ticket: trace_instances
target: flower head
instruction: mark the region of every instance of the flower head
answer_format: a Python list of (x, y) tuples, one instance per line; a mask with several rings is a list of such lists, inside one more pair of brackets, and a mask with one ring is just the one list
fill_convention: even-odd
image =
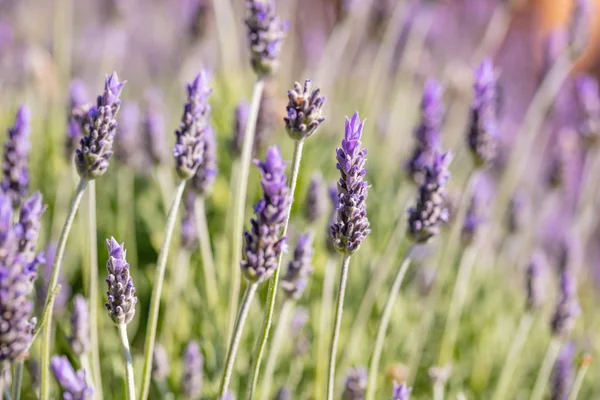
[(174, 147), (173, 154), (175, 158), (177, 173), (183, 179), (189, 179), (195, 174), (203, 159), (204, 149), (204, 139), (205, 133), (209, 125), (210, 109), (208, 102), (208, 98), (212, 91), (209, 85), (209, 77), (206, 72), (202, 71), (196, 77), (192, 83), (187, 85), (187, 89), (188, 99), (185, 105), (179, 129), (175, 132), (176, 138), (176, 143)]
[(4, 150), (3, 172), (4, 176), (0, 185), (3, 192), (8, 194), (12, 201), (13, 207), (18, 208), (26, 195), (29, 187), (29, 170), (28, 159), (31, 146), (30, 142), (31, 124), (30, 109), (26, 106), (21, 106), (16, 113), (14, 124), (8, 131), (8, 136), (5, 142)]
[(119, 82), (116, 72), (109, 76), (106, 75), (104, 93), (98, 97), (96, 106), (90, 108), (83, 122), (83, 132), (85, 136), (80, 140), (80, 148), (76, 150), (76, 154), (75, 161), (79, 175), (83, 178), (88, 180), (97, 178), (105, 173), (109, 165), (109, 160), (113, 153), (113, 143), (117, 127), (116, 117), (120, 107), (121, 102), (119, 98), (125, 82)]
[(157, 344), (154, 349), (152, 364), (152, 376), (155, 381), (160, 383), (167, 379), (169, 374), (169, 361), (167, 353), (165, 349), (161, 344)]
[(364, 179), (366, 172), (365, 165), (367, 150), (362, 148), (361, 140), (364, 122), (361, 122), (357, 111), (350, 120), (346, 118), (345, 135), (342, 144), (337, 150), (337, 167), (341, 175), (337, 185), (338, 193), (338, 202), (336, 207), (337, 219), (330, 229), (331, 234), (335, 248), (340, 252), (350, 254), (357, 250), (362, 242), (370, 232), (369, 221), (367, 217), (366, 202), (369, 186)]
[(405, 383), (401, 383), (399, 384), (395, 382), (393, 384), (392, 400), (408, 400), (410, 395), (411, 389), (407, 387)]
[(130, 273), (130, 266), (126, 261), (126, 252), (123, 244), (120, 244), (113, 238), (105, 240), (109, 256), (107, 263), (108, 277), (106, 280), (108, 287), (107, 295), (109, 300), (104, 304), (111, 318), (115, 324), (127, 324), (133, 319), (135, 312), (135, 306), (138, 300), (135, 295), (136, 291)]
[(283, 161), (278, 147), (272, 146), (267, 151), (265, 161), (255, 161), (261, 172), (261, 185), (263, 192), (263, 197), (254, 207), (256, 217), (251, 220), (251, 230), (244, 233), (245, 245), (244, 249), (245, 259), (240, 264), (247, 279), (252, 282), (264, 282), (270, 278), (278, 266), (278, 258), (283, 250), (287, 240), (285, 236), (281, 236), (283, 227), (291, 200), (286, 182), (285, 169), (286, 165)]
[(347, 374), (344, 386), (344, 390), (342, 396), (342, 400), (363, 400), (364, 398), (367, 386), (368, 375), (367, 370), (363, 367), (359, 366), (350, 369)]
[(287, 30), (287, 24), (281, 22), (275, 13), (275, 4), (273, 0), (247, 0), (247, 17), (245, 22), (248, 29), (248, 37), (250, 44), (251, 64), (256, 74), (260, 77), (272, 75), (276, 71), (279, 66), (279, 57), (281, 50), (281, 46)]
[(86, 353), (90, 350), (90, 331), (88, 307), (88, 303), (82, 295), (76, 295), (73, 301), (73, 311), (71, 315), (71, 335), (69, 338), (69, 342), (73, 351), (76, 355), (80, 356)]
[(567, 269), (561, 270), (560, 279), (560, 283), (559, 300), (551, 321), (551, 325), (552, 333), (557, 336), (566, 336), (570, 333), (574, 326), (575, 320), (579, 315), (581, 311), (576, 297), (577, 287), (576, 279), (571, 270)]
[(19, 242), (19, 251), (22, 253), (31, 255), (35, 253), (36, 244), (40, 229), (42, 215), (46, 209), (40, 192), (34, 192), (31, 196), (26, 199), (22, 205), (18, 222), (15, 226), (15, 233)]
[(210, 193), (216, 178), (218, 172), (217, 159), (217, 145), (214, 132), (211, 126), (209, 126), (204, 130), (203, 141), (204, 147), (202, 160), (195, 174), (191, 180), (191, 187), (200, 195), (204, 196)]
[(593, 76), (583, 74), (576, 78), (576, 91), (579, 104), (583, 114), (583, 122), (581, 123), (580, 132), (585, 142), (590, 146), (596, 146), (600, 139), (600, 96), (598, 82)]
[(183, 392), (186, 398), (193, 399), (199, 398), (201, 393), (203, 376), (204, 360), (200, 351), (199, 344), (195, 341), (190, 341), (185, 349), (184, 360), (184, 369), (182, 381), (183, 388)]
[(76, 372), (66, 356), (53, 356), (50, 361), (50, 367), (57, 381), (63, 392), (63, 400), (87, 400), (93, 398), (94, 391), (86, 382), (86, 371), (80, 370)]
[(433, 163), (426, 168), (424, 183), (420, 186), (417, 200), (417, 204), (409, 209), (408, 228), (408, 234), (416, 243), (424, 243), (439, 233), (440, 226), (448, 221), (449, 215), (446, 205), (446, 197), (445, 186), (450, 176), (448, 168), (452, 158), (452, 153), (447, 153), (443, 154), (436, 154)]
[(421, 121), (414, 133), (416, 144), (411, 157), (406, 166), (408, 173), (416, 183), (422, 183), (425, 173), (426, 166), (430, 164), (435, 152), (439, 150), (440, 142), (440, 132), (444, 114), (443, 101), (443, 90), (440, 84), (433, 79), (429, 79), (425, 85), (420, 105), (421, 109)]
[(184, 201), (183, 214), (181, 225), (181, 246), (188, 250), (192, 251), (196, 249), (198, 245), (198, 234), (196, 222), (195, 202), (197, 195), (192, 191), (187, 191)]
[(467, 142), (473, 158), (475, 165), (479, 167), (490, 164), (495, 159), (498, 136), (497, 107), (498, 99), (496, 90), (497, 84), (497, 74), (490, 59), (485, 59), (475, 71), (474, 98), (471, 108), (471, 116), (470, 125)]
[(543, 305), (545, 297), (543, 275), (546, 268), (546, 259), (543, 253), (537, 250), (532, 256), (527, 267), (526, 274), (526, 292), (527, 294), (526, 309), (531, 312), (539, 311)]
[(322, 115), (322, 108), (326, 100), (324, 96), (320, 96), (320, 89), (311, 90), (311, 80), (305, 80), (304, 87), (299, 83), (295, 81), (293, 90), (288, 91), (289, 102), (286, 108), (288, 117), (284, 117), (287, 132), (290, 137), (295, 140), (299, 140), (307, 138), (314, 134), (320, 125), (326, 119)]
[(166, 162), (169, 156), (165, 126), (165, 119), (162, 110), (162, 105), (160, 100), (160, 96), (157, 91), (152, 91), (147, 94), (146, 107), (142, 123), (146, 151), (153, 165), (160, 165)]
[(286, 274), (283, 278), (281, 283), (283, 291), (288, 298), (298, 300), (306, 288), (309, 276), (313, 270), (312, 264), (313, 253), (313, 236), (310, 232), (302, 235), (298, 238), (298, 242), (293, 255), (293, 259), (289, 262)]
[(573, 342), (564, 343), (554, 368), (554, 372), (552, 378), (550, 400), (568, 400), (573, 382), (574, 369), (573, 365), (575, 348)]
[[(309, 223), (314, 223), (321, 219), (321, 217), (325, 214), (327, 207), (327, 202), (324, 191), (325, 191), (324, 184), (321, 175), (317, 172), (312, 175), (308, 190), (306, 196), (305, 207), (305, 211), (304, 213), (306, 218)], [(336, 201), (337, 199), (337, 190), (336, 192)]]

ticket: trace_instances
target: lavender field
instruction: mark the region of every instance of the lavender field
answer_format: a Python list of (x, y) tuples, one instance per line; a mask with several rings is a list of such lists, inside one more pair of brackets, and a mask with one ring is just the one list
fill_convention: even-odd
[(564, 17), (549, 24), (538, 0), (0, 0), (0, 132), (4, 132), (0, 186), (0, 396), (4, 399), (374, 400), (465, 399), (583, 400), (600, 398), (600, 308), (600, 94), (596, 27), (600, 24), (600, 3), (593, 0), (562, 0)]

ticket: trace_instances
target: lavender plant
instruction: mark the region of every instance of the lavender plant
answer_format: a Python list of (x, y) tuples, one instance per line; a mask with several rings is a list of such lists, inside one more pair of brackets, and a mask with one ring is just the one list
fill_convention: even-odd
[(204, 360), (200, 352), (200, 348), (197, 342), (193, 341), (190, 341), (185, 349), (184, 360), (184, 369), (182, 381), (183, 389), (183, 393), (186, 398), (191, 400), (199, 398), (202, 390), (202, 381)]
[(94, 392), (92, 388), (88, 386), (86, 379), (86, 371), (83, 370), (75, 371), (67, 357), (63, 356), (52, 356), (50, 367), (55, 377), (63, 392), (63, 400), (90, 400), (94, 397)]
[(8, 136), (4, 146), (3, 173), (3, 178), (0, 186), (3, 192), (10, 196), (14, 208), (18, 209), (21, 205), (27, 193), (29, 185), (29, 168), (28, 161), (30, 149), (31, 117), (29, 108), (26, 106), (21, 106), (16, 113), (14, 124), (8, 131)]

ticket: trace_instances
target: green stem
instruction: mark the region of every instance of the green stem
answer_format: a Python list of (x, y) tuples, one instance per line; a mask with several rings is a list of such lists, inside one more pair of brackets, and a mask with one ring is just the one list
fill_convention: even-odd
[(327, 400), (333, 400), (334, 396), (335, 373), (337, 352), (337, 348), (343, 312), (345, 294), (349, 267), (351, 256), (345, 253), (343, 256), (337, 300), (335, 313), (334, 324), (332, 332), (329, 356), (329, 362), (327, 386)]
[(182, 248), (179, 252), (177, 259), (176, 267), (174, 275), (174, 279), (168, 301), (172, 308), (165, 316), (165, 322), (163, 323), (162, 338), (162, 343), (163, 343), (170, 355), (174, 348), (174, 344), (176, 340), (174, 337), (174, 333), (177, 329), (177, 322), (180, 316), (179, 311), (183, 305), (180, 302), (181, 294), (185, 287), (187, 281), (190, 261), (190, 254), (187, 250)]
[(578, 371), (569, 396), (567, 400), (577, 400), (578, 396), (588, 369), (591, 362), (591, 357), (589, 354), (585, 354), (580, 367)]
[(388, 298), (386, 302), (377, 333), (376, 340), (368, 370), (369, 375), (366, 396), (366, 400), (374, 400), (376, 395), (378, 371), (387, 331), (391, 318), (393, 309), (402, 283), (411, 261), (409, 257), (410, 249), (409, 249), (405, 258), (400, 267), (396, 272)]
[(509, 396), (508, 390), (512, 376), (516, 368), (516, 365), (531, 328), (534, 319), (532, 314), (526, 312), (521, 318), (519, 325), (513, 339), (499, 378), (498, 384), (494, 393), (492, 400), (500, 400), (511, 396)]
[(98, 255), (97, 240), (96, 217), (96, 198), (95, 181), (91, 180), (89, 184), (88, 197), (88, 217), (89, 239), (89, 264), (90, 268), (89, 273), (89, 293), (90, 339), (91, 349), (92, 373), (94, 384), (95, 392), (98, 399), (103, 399), (102, 392), (101, 369), (98, 335), (98, 298), (99, 294), (98, 289)]
[(93, 378), (91, 374), (92, 369), (91, 368), (90, 360), (89, 359), (88, 354), (84, 353), (80, 357), (81, 366), (86, 373), (86, 382), (90, 387), (94, 388)]
[(257, 283), (252, 283), (247, 286), (236, 321), (234, 330), (226, 357), (225, 367), (219, 391), (219, 398), (225, 395), (228, 391), (234, 364), (242, 333), (252, 300), (256, 292), (258, 285)]
[(226, 340), (230, 340), (233, 333), (238, 306), (241, 278), (240, 264), (241, 260), (242, 242), (244, 213), (247, 191), (247, 186), (256, 126), (257, 117), (259, 112), (261, 99), (264, 88), (264, 81), (259, 78), (255, 84), (247, 122), (243, 140), (237, 191), (234, 196), (233, 225), (231, 243), (232, 260), (231, 265), (231, 288), (229, 302), (230, 309), (228, 330)]
[(319, 328), (317, 332), (316, 343), (315, 348), (317, 352), (315, 356), (316, 361), (315, 376), (315, 400), (322, 400), (323, 396), (322, 388), (325, 386), (324, 379), (326, 374), (327, 362), (326, 353), (327, 355), (327, 344), (326, 333), (330, 332), (331, 320), (331, 310), (333, 306), (334, 285), (337, 267), (336, 263), (329, 258), (326, 264), (324, 273), (321, 305), (320, 306), (320, 313)]
[(12, 384), (12, 399), (19, 400), (21, 395), (21, 389), (23, 374), (23, 365), (24, 367), (23, 361), (19, 361), (14, 363), (14, 371), (12, 379), (13, 379)]
[(540, 400), (542, 399), (553, 367), (559, 354), (562, 343), (561, 339), (557, 337), (553, 337), (549, 345), (541, 367), (538, 374), (530, 399), (531, 400)]
[[(269, 287), (266, 305), (267, 312), (264, 320), (262, 329), (253, 354), (252, 377), (249, 383), (247, 394), (247, 399), (252, 399), (256, 388), (260, 371), (261, 362), (267, 344), (273, 317), (281, 267), (283, 252), (281, 252), (278, 259), (278, 266), (269, 282)], [(289, 195), (291, 199), (290, 204), (287, 211), (286, 220), (284, 224), (281, 236), (286, 236), (293, 204), (296, 185), (300, 167), (304, 141), (304, 139), (295, 141), (294, 151), (292, 161), (292, 170), (288, 184), (290, 191)]]
[(129, 342), (127, 334), (127, 325), (121, 322), (118, 326), (119, 334), (124, 354), (125, 362), (126, 378), (125, 376), (126, 386), (127, 400), (135, 400), (135, 392), (134, 375), (133, 366)]
[(50, 281), (47, 291), (47, 298), (43, 314), (47, 316), (43, 329), (41, 362), (40, 367), (41, 371), (40, 376), (40, 400), (49, 400), (49, 367), (50, 351), (52, 331), (52, 319), (54, 296), (54, 290), (57, 285), (60, 269), (64, 255), (67, 240), (78, 208), (81, 202), (82, 197), (88, 182), (86, 179), (81, 178), (73, 196), (65, 222), (58, 242), (56, 254), (54, 259)]
[(211, 244), (210, 233), (208, 227), (206, 215), (205, 201), (203, 196), (197, 196), (195, 206), (196, 223), (199, 235), (199, 239), (204, 275), (204, 280), (208, 306), (212, 309), (217, 306), (218, 297), (217, 288), (218, 288), (213, 254)]
[(139, 399), (146, 400), (148, 396), (150, 387), (151, 377), (152, 358), (154, 350), (160, 305), (161, 294), (169, 251), (170, 244), (182, 196), (187, 182), (183, 179), (178, 185), (175, 192), (167, 218), (164, 235), (163, 243), (159, 252), (156, 269), (156, 273), (152, 293), (146, 332), (144, 359), (142, 381)]
[(287, 330), (289, 318), (292, 311), (295, 305), (294, 301), (286, 299), (283, 304), (279, 319), (274, 333), (272, 345), (267, 361), (265, 371), (265, 381), (263, 385), (262, 398), (270, 398), (270, 395), (278, 353)]

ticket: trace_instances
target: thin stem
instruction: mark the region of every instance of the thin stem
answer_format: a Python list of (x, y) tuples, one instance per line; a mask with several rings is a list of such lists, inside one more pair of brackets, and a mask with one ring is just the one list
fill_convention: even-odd
[(49, 285), (47, 291), (47, 298), (43, 313), (47, 316), (43, 330), (41, 363), (40, 366), (41, 371), (40, 376), (40, 400), (49, 400), (49, 367), (50, 351), (52, 331), (52, 322), (53, 304), (55, 296), (54, 290), (57, 285), (58, 278), (64, 255), (67, 240), (78, 208), (81, 202), (82, 197), (88, 182), (86, 179), (81, 178), (73, 196), (61, 234), (58, 242)]
[(91, 366), (88, 354), (84, 353), (85, 354), (81, 354), (80, 359), (81, 366), (86, 373), (86, 382), (89, 386), (93, 388), (94, 386), (93, 382), (93, 378), (91, 375)]
[(89, 239), (89, 264), (90, 268), (89, 273), (89, 297), (90, 339), (91, 349), (92, 373), (95, 391), (99, 399), (103, 398), (102, 393), (101, 370), (99, 345), (98, 338), (98, 298), (99, 294), (98, 289), (98, 255), (97, 240), (96, 217), (96, 200), (95, 181), (91, 180), (89, 185), (88, 196), (88, 217)]
[(531, 400), (540, 400), (542, 399), (553, 367), (559, 354), (562, 343), (561, 339), (557, 337), (553, 337), (549, 345), (541, 367), (538, 374), (530, 399)]
[(508, 391), (511, 379), (516, 368), (517, 361), (519, 360), (519, 356), (528, 336), (534, 319), (532, 313), (526, 312), (521, 318), (519, 325), (515, 334), (500, 375), (499, 381), (493, 396), (492, 400), (500, 400), (504, 398), (510, 397)]
[[(278, 259), (278, 265), (269, 284), (266, 306), (267, 310), (262, 329), (253, 354), (252, 376), (247, 392), (247, 398), (252, 400), (256, 387), (260, 371), (261, 361), (267, 344), (273, 317), (281, 267), (283, 252), (281, 252)], [(281, 236), (286, 237), (291, 211), (293, 205), (296, 185), (300, 167), (304, 141), (302, 138), (301, 140), (295, 141), (294, 151), (292, 160), (291, 173), (288, 183), (291, 201), (286, 214), (286, 220), (284, 224)]]
[(588, 354), (584, 354), (582, 362), (580, 367), (578, 371), (569, 396), (567, 400), (577, 400), (578, 396), (584, 380), (586, 374), (590, 364), (591, 364), (591, 356)]
[(190, 254), (187, 250), (182, 248), (179, 252), (177, 259), (176, 268), (174, 274), (174, 280), (171, 291), (169, 295), (169, 303), (173, 308), (165, 315), (165, 322), (163, 323), (162, 338), (163, 345), (166, 347), (167, 351), (173, 351), (174, 333), (177, 329), (177, 322), (180, 315), (179, 311), (183, 305), (180, 302), (181, 294), (184, 289), (187, 281), (189, 269)]
[(327, 388), (327, 400), (333, 400), (334, 396), (335, 373), (337, 352), (337, 348), (343, 312), (345, 294), (349, 267), (351, 256), (345, 253), (343, 256), (341, 269), (339, 286), (333, 327), (329, 355), (329, 362)]
[(219, 397), (223, 396), (227, 393), (229, 386), (237, 352), (245, 323), (250, 307), (253, 298), (256, 292), (258, 285), (257, 283), (252, 283), (247, 286), (236, 321), (234, 331), (227, 354), (225, 365), (225, 370), (224, 370), (219, 391)]
[(131, 355), (129, 342), (127, 334), (127, 325), (121, 322), (118, 326), (119, 334), (124, 354), (125, 362), (126, 378), (125, 376), (126, 386), (127, 400), (135, 400), (135, 392), (134, 375), (132, 359)]
[(233, 333), (238, 306), (241, 278), (240, 264), (241, 260), (242, 241), (244, 214), (246, 199), (248, 178), (257, 119), (264, 86), (264, 81), (259, 78), (255, 84), (243, 141), (237, 190), (233, 197), (235, 202), (233, 213), (233, 225), (231, 243), (232, 260), (230, 272), (231, 288), (229, 302), (230, 309), (229, 320), (229, 324), (227, 334), (227, 340), (230, 340)]
[(445, 394), (445, 382), (439, 380), (434, 382), (433, 389), (433, 399), (436, 400), (444, 400)]
[(336, 263), (329, 258), (326, 264), (324, 273), (322, 295), (321, 299), (320, 312), (319, 328), (317, 332), (316, 343), (315, 348), (317, 352), (315, 356), (316, 361), (315, 376), (315, 396), (316, 400), (322, 400), (323, 396), (322, 387), (325, 385), (323, 381), (326, 375), (327, 361), (326, 355), (327, 353), (327, 344), (326, 333), (330, 332), (331, 320), (331, 310), (333, 306), (334, 285), (337, 267)]
[[(35, 340), (47, 322), (49, 313), (47, 308), (44, 308), (41, 321), (40, 322), (34, 329), (32, 338), (31, 343), (35, 342)], [(61, 285), (57, 285), (54, 290), (51, 294), (49, 299), (53, 302), (60, 291)]]
[(169, 203), (170, 197), (170, 193), (173, 193), (173, 184), (171, 175), (169, 170), (164, 166), (160, 165), (155, 168), (154, 173), (156, 182), (158, 186), (161, 197), (161, 201), (163, 205), (164, 212), (168, 212), (167, 209)]
[(158, 257), (152, 293), (146, 332), (144, 360), (141, 390), (139, 398), (143, 400), (147, 399), (149, 392), (151, 377), (152, 355), (153, 357), (160, 305), (160, 300), (170, 245), (181, 199), (187, 182), (183, 179), (177, 186), (168, 215), (165, 230), (163, 242)]
[(283, 303), (280, 315), (274, 334), (271, 350), (267, 359), (265, 371), (265, 379), (262, 392), (263, 396), (260, 398), (270, 398), (270, 395), (277, 358), (282, 342), (287, 332), (289, 317), (295, 305), (294, 301), (286, 299)]
[(199, 241), (201, 253), (204, 276), (204, 281), (208, 304), (208, 305), (212, 310), (217, 304), (218, 299), (217, 288), (218, 288), (213, 254), (211, 244), (210, 233), (208, 227), (206, 215), (205, 201), (203, 196), (197, 196), (195, 206), (196, 223), (199, 235)]
[(13, 378), (12, 385), (12, 399), (19, 400), (21, 395), (21, 389), (23, 374), (23, 365), (24, 367), (23, 361), (14, 363), (14, 370), (12, 380)]
[(438, 364), (441, 368), (451, 362), (460, 326), (460, 320), (468, 292), (468, 287), (472, 271), (477, 255), (477, 244), (474, 246), (469, 246), (462, 255), (449, 307), (438, 360)]
[(387, 329), (391, 320), (392, 312), (394, 306), (402, 283), (411, 261), (409, 257), (410, 249), (409, 249), (405, 258), (400, 267), (397, 271), (393, 281), (391, 289), (382, 314), (370, 363), (368, 370), (369, 375), (366, 396), (366, 400), (374, 400), (376, 395), (378, 371), (383, 350)]

